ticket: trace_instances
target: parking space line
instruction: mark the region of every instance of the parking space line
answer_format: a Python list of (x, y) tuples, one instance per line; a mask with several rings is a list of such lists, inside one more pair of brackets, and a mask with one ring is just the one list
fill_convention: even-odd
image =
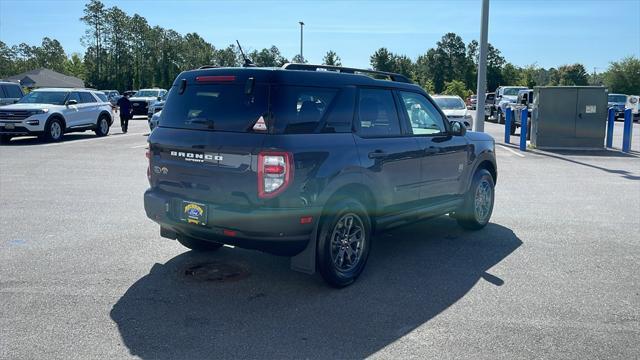
[(141, 144), (143, 145), (132, 146), (131, 149), (146, 147), (149, 145), (147, 144)]
[(496, 144), (503, 149), (507, 150), (507, 151), (511, 152), (511, 153), (523, 158), (526, 156), (506, 146), (500, 144)]
[(44, 144), (41, 146), (56, 146), (68, 144), (72, 144), (85, 142), (90, 141), (95, 141), (109, 139), (116, 139), (129, 136), (141, 135), (145, 135), (146, 133), (147, 132), (143, 132), (139, 133), (130, 133), (114, 136), (115, 135), (100, 137), (94, 137), (85, 139), (65, 141), (53, 143)]

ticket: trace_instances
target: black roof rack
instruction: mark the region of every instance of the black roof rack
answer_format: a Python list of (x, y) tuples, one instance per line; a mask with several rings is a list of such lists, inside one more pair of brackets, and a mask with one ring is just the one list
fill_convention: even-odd
[(288, 63), (282, 66), (282, 69), (293, 70), (316, 71), (330, 71), (342, 73), (367, 75), (376, 78), (382, 77), (385, 79), (397, 82), (412, 83), (412, 81), (405, 76), (400, 74), (394, 73), (370, 70), (352, 68), (326, 65), (318, 65), (295, 63)]
[(197, 69), (207, 69), (214, 68), (218, 68), (221, 66), (213, 65), (203, 65), (205, 66), (201, 66)]

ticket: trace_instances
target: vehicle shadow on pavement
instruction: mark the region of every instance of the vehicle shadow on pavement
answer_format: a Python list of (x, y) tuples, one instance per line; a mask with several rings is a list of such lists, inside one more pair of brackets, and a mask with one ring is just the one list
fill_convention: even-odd
[[(193, 358), (361, 358), (373, 354), (424, 324), (455, 303), (471, 290), (481, 278), (496, 286), (501, 286), (505, 281), (486, 272), (517, 249), (523, 242), (509, 229), (493, 223), (479, 232), (466, 232), (457, 227), (455, 221), (447, 217), (441, 217), (379, 235), (375, 240), (367, 267), (355, 285), (339, 290), (327, 287), (318, 276), (313, 277), (288, 270), (288, 259), (245, 250), (224, 248), (213, 254), (184, 253), (163, 264), (154, 264), (149, 273), (132, 285), (113, 307), (110, 314), (131, 354), (146, 359)], [(212, 282), (196, 281), (185, 276), (185, 270), (196, 264), (213, 261), (232, 263), (248, 268), (251, 274), (241, 280), (226, 282)]]
[(555, 151), (552, 153), (548, 151), (536, 151), (534, 154), (561, 160), (575, 164), (584, 166), (610, 173), (619, 175), (630, 180), (640, 180), (640, 176), (635, 175), (630, 171), (619, 169), (613, 169), (597, 165), (567, 157), (568, 156), (587, 156), (607, 158), (640, 158), (636, 153), (628, 154), (618, 151), (604, 150), (602, 151), (592, 151), (588, 152), (572, 151)]

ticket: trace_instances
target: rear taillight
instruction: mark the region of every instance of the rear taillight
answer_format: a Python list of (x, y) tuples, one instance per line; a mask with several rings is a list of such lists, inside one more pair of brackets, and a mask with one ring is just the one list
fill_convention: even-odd
[(276, 196), (287, 188), (293, 178), (292, 155), (287, 152), (262, 152), (258, 154), (258, 194), (260, 198), (271, 198)]

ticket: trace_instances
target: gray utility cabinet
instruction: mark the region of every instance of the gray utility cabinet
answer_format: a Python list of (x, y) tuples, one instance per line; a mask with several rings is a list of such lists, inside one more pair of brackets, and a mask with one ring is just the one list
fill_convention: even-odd
[(546, 148), (585, 149), (603, 148), (606, 128), (607, 112), (607, 88), (596, 86), (560, 86), (558, 87), (534, 87), (534, 103), (532, 115), (531, 134), (531, 145), (542, 149)]

